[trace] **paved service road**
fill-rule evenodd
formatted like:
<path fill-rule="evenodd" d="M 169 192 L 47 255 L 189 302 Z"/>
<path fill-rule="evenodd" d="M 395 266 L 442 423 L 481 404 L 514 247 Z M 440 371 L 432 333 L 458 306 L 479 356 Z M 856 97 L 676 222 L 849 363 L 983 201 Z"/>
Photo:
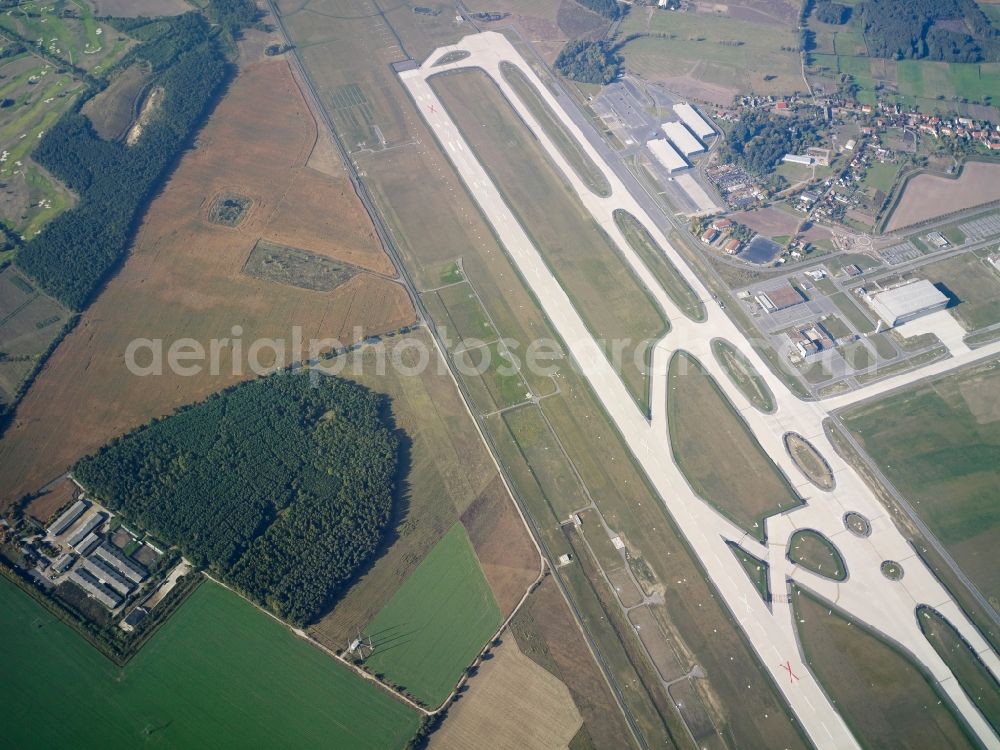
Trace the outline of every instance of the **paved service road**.
<path fill-rule="evenodd" d="M 494 32 L 468 36 L 458 44 L 435 51 L 421 67 L 399 75 L 441 145 L 608 413 L 755 650 L 813 742 L 819 747 L 856 748 L 857 740 L 802 660 L 788 590 L 789 580 L 812 591 L 895 642 L 934 676 L 942 692 L 985 746 L 1000 748 L 1000 740 L 920 631 L 914 611 L 919 604 L 931 605 L 949 619 L 999 679 L 1000 659 L 910 547 L 859 475 L 835 453 L 821 426 L 831 407 L 845 405 L 844 396 L 824 402 L 801 402 L 774 375 L 727 316 L 711 301 L 711 295 L 582 131 L 505 37 Z M 652 419 L 645 418 L 573 305 L 455 125 L 427 80 L 437 73 L 472 66 L 480 67 L 491 76 L 671 321 L 672 331 L 655 346 L 652 361 Z M 762 446 L 795 486 L 805 504 L 766 520 L 767 543 L 757 542 L 696 495 L 671 457 L 666 418 L 666 373 L 672 354 L 684 350 L 700 360 L 739 411 Z M 604 199 L 590 192 L 498 70 L 501 60 L 517 65 L 608 179 L 613 193 Z M 694 323 L 676 307 L 618 230 L 612 211 L 626 209 L 643 224 L 706 305 L 707 321 Z M 840 584 L 793 565 L 786 556 L 790 534 L 808 527 L 830 537 L 847 563 L 849 578 Z M 755 409 L 711 354 L 710 343 L 721 337 L 744 353 L 768 384 L 778 407 L 770 416 Z M 824 493 L 806 480 L 784 449 L 783 436 L 790 430 L 805 436 L 823 456 L 836 476 L 836 489 Z M 777 594 L 769 606 L 761 598 L 724 541 L 734 540 L 769 563 L 771 590 Z M 859 391 L 854 400 L 895 388 L 919 378 L 1000 351 L 996 344 Z M 861 538 L 846 530 L 842 517 L 852 510 L 871 520 L 872 535 Z M 899 561 L 906 572 L 901 581 L 888 581 L 879 570 L 886 559 Z M 455 63 L 433 66 L 442 55 L 459 49 L 471 55 Z M 790 680 L 787 663 L 799 680 Z"/>

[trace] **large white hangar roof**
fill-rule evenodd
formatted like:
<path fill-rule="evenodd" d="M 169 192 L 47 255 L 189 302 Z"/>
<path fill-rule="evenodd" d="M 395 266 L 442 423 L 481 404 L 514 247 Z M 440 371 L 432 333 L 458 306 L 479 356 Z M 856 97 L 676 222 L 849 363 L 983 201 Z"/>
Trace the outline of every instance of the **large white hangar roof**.
<path fill-rule="evenodd" d="M 655 158 L 670 172 L 685 168 L 689 165 L 678 151 L 665 139 L 656 139 L 648 141 L 646 145 Z"/>
<path fill-rule="evenodd" d="M 700 114 L 694 107 L 687 103 L 680 103 L 673 105 L 674 112 L 679 116 L 681 120 L 695 135 L 704 140 L 715 135 L 715 130 Z"/>
<path fill-rule="evenodd" d="M 880 317 L 889 325 L 897 325 L 946 307 L 949 301 L 948 297 L 940 291 L 927 279 L 921 280 L 896 288 L 876 293 L 871 295 L 871 306 Z"/>
<path fill-rule="evenodd" d="M 698 153 L 705 149 L 702 145 L 681 122 L 666 122 L 661 125 L 662 130 L 683 155 L 688 155 Z"/>

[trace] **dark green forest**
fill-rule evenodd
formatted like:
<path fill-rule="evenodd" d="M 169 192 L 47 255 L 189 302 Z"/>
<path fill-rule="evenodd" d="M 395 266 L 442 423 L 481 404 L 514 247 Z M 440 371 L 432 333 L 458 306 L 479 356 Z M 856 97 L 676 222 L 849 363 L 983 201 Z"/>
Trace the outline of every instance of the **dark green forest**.
<path fill-rule="evenodd" d="M 397 460 L 397 439 L 383 418 L 381 396 L 352 382 L 308 372 L 286 372 L 240 384 L 118 439 L 76 464 L 73 475 L 96 497 L 131 522 L 179 546 L 188 559 L 207 568 L 274 613 L 299 625 L 311 622 L 328 609 L 339 592 L 377 548 L 390 517 Z"/>
<path fill-rule="evenodd" d="M 614 81 L 621 69 L 622 59 L 606 42 L 583 40 L 572 40 L 561 50 L 555 62 L 556 69 L 560 74 L 577 81 L 594 84 L 607 84 Z"/>
<path fill-rule="evenodd" d="M 154 72 L 152 84 L 164 89 L 161 105 L 134 146 L 103 140 L 93 130 L 88 119 L 77 110 L 69 112 L 47 132 L 31 156 L 81 197 L 76 207 L 56 217 L 19 251 L 15 263 L 47 292 L 74 310 L 81 310 L 125 254 L 135 226 L 150 198 L 188 143 L 191 135 L 209 111 L 229 73 L 225 50 L 240 26 L 249 23 L 248 0 L 212 0 L 206 11 L 215 24 L 198 12 L 167 19 L 107 19 L 111 23 L 140 41 L 115 67 L 123 67 L 138 61 L 146 61 Z"/>
<path fill-rule="evenodd" d="M 580 5 L 605 17 L 615 21 L 623 15 L 622 7 L 617 0 L 576 0 Z"/>
<path fill-rule="evenodd" d="M 768 176 L 779 163 L 786 153 L 801 153 L 807 146 L 820 144 L 819 122 L 805 117 L 795 117 L 779 116 L 764 110 L 753 110 L 745 115 L 736 123 L 723 144 L 720 153 L 724 161 L 735 164 L 762 177 Z"/>
<path fill-rule="evenodd" d="M 864 0 L 854 9 L 860 18 L 870 56 L 897 59 L 928 59 L 938 61 L 972 63 L 1000 60 L 1000 40 L 995 29 L 974 0 Z"/>

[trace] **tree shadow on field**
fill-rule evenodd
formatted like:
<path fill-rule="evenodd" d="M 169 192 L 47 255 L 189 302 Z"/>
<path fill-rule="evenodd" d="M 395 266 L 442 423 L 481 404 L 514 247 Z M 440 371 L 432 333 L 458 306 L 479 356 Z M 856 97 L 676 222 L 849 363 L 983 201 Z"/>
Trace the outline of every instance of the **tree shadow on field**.
<path fill-rule="evenodd" d="M 375 564 L 401 537 L 400 531 L 409 514 L 411 504 L 412 488 L 409 478 L 412 467 L 412 438 L 401 428 L 397 426 L 391 407 L 391 399 L 383 394 L 379 394 L 379 414 L 382 421 L 398 441 L 396 473 L 393 478 L 393 500 L 390 515 L 378 545 L 372 554 L 356 568 L 352 576 L 333 591 L 318 614 L 310 624 L 320 621 L 333 610 L 345 593 L 370 571 Z"/>

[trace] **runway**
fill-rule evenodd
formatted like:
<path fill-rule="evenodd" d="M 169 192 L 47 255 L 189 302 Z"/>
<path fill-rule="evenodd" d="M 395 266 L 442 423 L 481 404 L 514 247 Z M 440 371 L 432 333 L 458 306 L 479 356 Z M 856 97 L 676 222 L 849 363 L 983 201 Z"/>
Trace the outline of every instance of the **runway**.
<path fill-rule="evenodd" d="M 932 675 L 955 708 L 986 747 L 1000 748 L 1000 741 L 921 632 L 914 612 L 919 604 L 931 605 L 945 616 L 980 655 L 992 673 L 1000 679 L 1000 659 L 910 547 L 860 476 L 834 451 L 821 426 L 829 411 L 1000 352 L 999 342 L 823 402 L 802 402 L 772 373 L 636 199 L 506 37 L 492 32 L 468 36 L 457 45 L 437 49 L 420 68 L 399 73 L 402 81 L 488 221 L 653 486 L 810 738 L 819 747 L 854 748 L 860 745 L 802 659 L 787 591 L 789 579 L 822 597 L 902 647 Z M 497 84 L 582 201 L 609 236 L 671 323 L 673 330 L 657 343 L 652 358 L 652 419 L 646 419 L 569 299 L 426 80 L 437 73 L 472 66 L 482 68 Z M 805 500 L 805 505 L 765 520 L 766 545 L 752 538 L 696 495 L 672 459 L 666 420 L 667 368 L 673 352 L 687 351 L 702 363 L 740 412 L 760 444 Z M 613 186 L 606 199 L 591 193 L 499 71 L 501 60 L 517 65 Z M 706 321 L 692 322 L 675 305 L 620 232 L 612 215 L 619 208 L 638 218 L 706 305 Z M 848 580 L 838 583 L 793 565 L 785 555 L 791 533 L 803 528 L 818 530 L 834 542 L 848 566 Z M 777 407 L 773 415 L 760 413 L 732 382 L 710 350 L 712 339 L 723 338 L 746 356 L 774 394 Z M 789 430 L 803 435 L 817 448 L 834 472 L 837 487 L 829 492 L 820 491 L 804 477 L 785 450 L 783 438 Z M 724 541 L 734 541 L 769 563 L 771 590 L 777 594 L 769 605 L 763 601 Z M 843 517 L 851 510 L 871 521 L 872 535 L 860 538 L 845 528 Z M 906 572 L 901 581 L 890 581 L 880 573 L 880 564 L 887 559 L 900 563 Z M 471 55 L 455 63 L 433 66 L 445 53 L 464 50 Z M 790 679 L 787 662 L 798 679 Z"/>

